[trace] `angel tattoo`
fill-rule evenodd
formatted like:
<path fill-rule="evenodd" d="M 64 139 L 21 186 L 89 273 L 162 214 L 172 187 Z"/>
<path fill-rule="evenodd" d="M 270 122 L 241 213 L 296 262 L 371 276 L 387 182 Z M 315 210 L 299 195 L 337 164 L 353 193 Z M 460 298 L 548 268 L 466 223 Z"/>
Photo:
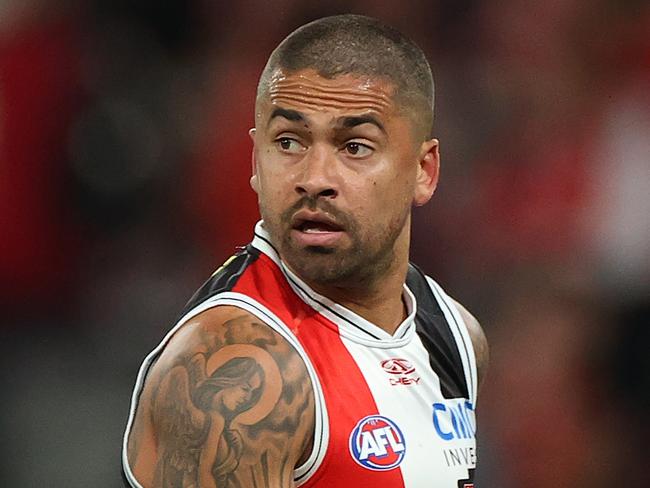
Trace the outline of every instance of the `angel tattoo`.
<path fill-rule="evenodd" d="M 234 473 L 242 458 L 243 440 L 239 428 L 257 422 L 268 414 L 278 400 L 279 394 L 264 388 L 267 377 L 277 380 L 280 375 L 276 364 L 266 351 L 256 347 L 239 345 L 235 356 L 228 345 L 209 357 L 203 353 L 195 354 L 187 364 L 173 367 L 162 380 L 155 396 L 153 407 L 154 416 L 159 420 L 166 442 L 156 470 L 156 486 L 193 488 L 198 487 L 220 487 L 235 488 L 241 485 Z"/>

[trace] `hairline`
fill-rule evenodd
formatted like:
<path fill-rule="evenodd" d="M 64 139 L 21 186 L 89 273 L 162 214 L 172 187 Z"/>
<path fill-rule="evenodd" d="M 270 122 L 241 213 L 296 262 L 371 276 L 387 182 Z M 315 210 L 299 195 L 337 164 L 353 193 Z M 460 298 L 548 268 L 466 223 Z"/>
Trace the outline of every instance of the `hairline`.
<path fill-rule="evenodd" d="M 255 104 L 257 109 L 263 98 L 269 96 L 269 88 L 271 80 L 279 71 L 288 76 L 307 70 L 314 70 L 317 75 L 325 79 L 332 80 L 342 76 L 348 76 L 362 78 L 367 77 L 374 81 L 387 83 L 391 91 L 389 95 L 391 101 L 395 107 L 398 114 L 406 117 L 411 121 L 413 134 L 420 142 L 432 138 L 433 122 L 433 106 L 426 106 L 430 104 L 426 96 L 414 90 L 400 90 L 400 84 L 391 76 L 357 70 L 343 71 L 332 74 L 321 71 L 317 65 L 309 65 L 292 70 L 276 62 L 271 66 L 272 56 L 264 69 L 258 83 Z M 424 111 L 429 113 L 429 121 L 425 120 Z"/>

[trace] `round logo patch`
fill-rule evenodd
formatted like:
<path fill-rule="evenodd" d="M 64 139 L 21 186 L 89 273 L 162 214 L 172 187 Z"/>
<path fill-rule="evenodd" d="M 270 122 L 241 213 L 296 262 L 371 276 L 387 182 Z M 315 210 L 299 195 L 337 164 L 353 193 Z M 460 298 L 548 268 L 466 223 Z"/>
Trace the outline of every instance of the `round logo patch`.
<path fill-rule="evenodd" d="M 356 462 L 367 469 L 383 471 L 392 469 L 398 466 L 404 458 L 406 447 L 404 436 L 396 424 L 386 417 L 378 415 L 371 415 L 360 420 L 350 434 L 349 445 L 351 455 Z"/>

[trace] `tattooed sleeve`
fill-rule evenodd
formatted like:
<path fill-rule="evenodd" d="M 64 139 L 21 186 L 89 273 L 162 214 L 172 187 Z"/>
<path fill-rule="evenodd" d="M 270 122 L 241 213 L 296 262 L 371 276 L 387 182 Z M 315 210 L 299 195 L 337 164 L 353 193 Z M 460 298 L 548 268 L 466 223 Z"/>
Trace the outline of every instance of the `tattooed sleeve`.
<path fill-rule="evenodd" d="M 302 360 L 291 346 L 270 328 L 242 311 L 224 307 L 203 314 L 182 328 L 158 360 L 147 379 L 129 442 L 128 457 L 134 473 L 143 487 L 188 488 L 291 487 L 293 470 L 311 439 L 314 419 L 313 395 L 309 378 Z"/>

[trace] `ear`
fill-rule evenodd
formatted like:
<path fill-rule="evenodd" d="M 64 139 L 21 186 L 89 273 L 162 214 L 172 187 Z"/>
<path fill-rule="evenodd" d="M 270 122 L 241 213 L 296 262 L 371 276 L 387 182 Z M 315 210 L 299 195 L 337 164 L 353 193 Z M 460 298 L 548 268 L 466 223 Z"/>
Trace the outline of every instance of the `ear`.
<path fill-rule="evenodd" d="M 259 183 L 258 185 L 257 168 L 255 154 L 255 138 L 256 130 L 255 128 L 251 128 L 248 133 L 251 138 L 253 142 L 253 146 L 251 156 L 251 172 L 250 185 L 253 190 L 258 194 Z"/>
<path fill-rule="evenodd" d="M 421 206 L 427 203 L 432 196 L 437 186 L 439 175 L 440 164 L 439 143 L 438 139 L 431 139 L 423 143 L 421 147 L 416 178 L 413 202 L 415 206 Z"/>

